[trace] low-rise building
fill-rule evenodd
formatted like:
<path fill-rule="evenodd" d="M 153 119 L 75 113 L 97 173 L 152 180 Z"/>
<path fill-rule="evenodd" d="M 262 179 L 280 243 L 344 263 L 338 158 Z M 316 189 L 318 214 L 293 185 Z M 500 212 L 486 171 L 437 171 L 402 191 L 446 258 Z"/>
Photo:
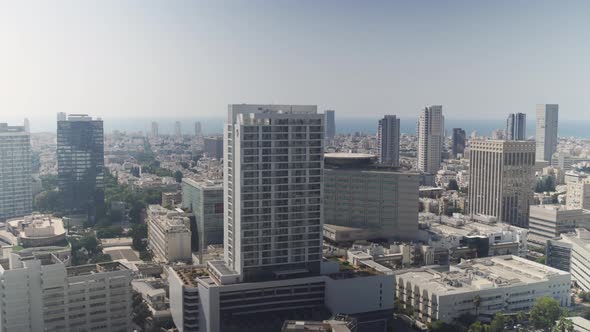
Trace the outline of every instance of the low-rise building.
<path fill-rule="evenodd" d="M 30 247 L 36 247 L 49 246 L 57 244 L 63 244 L 66 240 L 66 233 L 62 219 L 48 215 L 34 215 L 36 214 L 8 220 L 6 224 L 7 230 L 13 234 L 18 239 L 18 243 L 25 248 Z"/>
<path fill-rule="evenodd" d="M 561 239 L 548 240 L 546 251 L 546 265 L 562 270 L 570 272 L 573 279 L 579 287 L 585 291 L 590 291 L 590 276 L 587 271 L 590 271 L 590 262 L 587 257 L 590 257 L 590 231 L 578 228 L 574 233 L 561 234 Z"/>
<path fill-rule="evenodd" d="M 552 204 L 548 205 L 534 205 L 530 207 L 529 224 L 529 242 L 534 245 L 540 247 L 545 247 L 547 240 L 559 237 L 559 234 L 573 232 L 578 227 L 587 227 L 590 223 L 590 211 L 579 209 L 569 209 L 564 205 L 557 205 Z"/>
<path fill-rule="evenodd" d="M 195 216 L 196 230 L 197 247 L 200 253 L 210 245 L 223 244 L 224 237 L 223 228 L 224 207 L 223 188 L 223 181 L 217 180 L 203 180 L 199 181 L 188 178 L 183 178 L 182 185 L 182 207 L 191 211 Z"/>
<path fill-rule="evenodd" d="M 590 209 L 590 181 L 585 180 L 580 182 L 572 182 L 567 185 L 566 202 L 567 208 L 572 209 Z"/>
<path fill-rule="evenodd" d="M 511 255 L 467 260 L 451 267 L 449 271 L 442 272 L 438 269 L 424 268 L 396 271 L 396 297 L 403 308 L 413 310 L 416 318 L 421 322 L 428 323 L 438 320 L 449 323 L 463 314 L 473 314 L 483 321 L 490 321 L 496 313 L 512 313 L 530 310 L 538 297 L 551 297 L 558 301 L 562 307 L 570 306 L 570 273 L 553 268 L 516 256 Z"/>
<path fill-rule="evenodd" d="M 0 280 L 3 286 L 0 290 L 2 301 L 0 301 L 0 331 L 26 331 L 115 331 L 126 332 L 130 330 L 131 304 L 131 271 L 118 262 L 112 262 L 72 267 L 67 267 L 53 254 L 37 254 L 27 257 L 11 254 L 8 266 L 0 266 Z"/>
<path fill-rule="evenodd" d="M 148 239 L 148 245 L 153 254 L 156 261 L 167 263 L 181 261 L 188 262 L 192 262 L 191 247 L 191 234 L 189 220 L 184 214 L 183 210 L 169 210 L 159 205 L 149 205 L 147 213 Z"/>

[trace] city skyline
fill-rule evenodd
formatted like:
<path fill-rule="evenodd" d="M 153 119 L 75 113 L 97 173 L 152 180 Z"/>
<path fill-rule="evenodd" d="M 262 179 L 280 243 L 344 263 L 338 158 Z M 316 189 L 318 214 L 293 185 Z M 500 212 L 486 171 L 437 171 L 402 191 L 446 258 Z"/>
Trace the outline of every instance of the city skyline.
<path fill-rule="evenodd" d="M 8 2 L 0 15 L 0 33 L 7 40 L 0 48 L 6 60 L 0 65 L 0 115 L 35 119 L 52 116 L 56 112 L 101 114 L 104 118 L 149 117 L 165 114 L 175 117 L 222 116 L 227 103 L 276 102 L 314 104 L 320 109 L 337 109 L 339 118 L 350 118 L 363 114 L 378 116 L 395 112 L 403 121 L 428 104 L 443 104 L 449 115 L 458 117 L 499 118 L 507 113 L 526 112 L 532 117 L 532 105 L 539 103 L 560 103 L 562 119 L 590 118 L 584 114 L 590 104 L 583 87 L 590 84 L 586 59 L 590 50 L 583 42 L 589 30 L 584 14 L 590 5 L 584 2 L 572 3 L 567 7 L 547 2 L 524 3 L 500 2 L 482 4 L 463 1 L 429 2 L 427 6 L 415 3 L 373 1 L 367 5 L 348 2 L 210 2 L 184 3 L 172 6 L 146 0 L 141 6 L 130 2 L 102 2 L 92 4 L 62 1 L 46 4 L 38 1 L 34 11 L 29 10 L 29 4 Z M 568 61 L 562 61 L 561 54 L 568 54 Z M 260 72 L 266 73 L 263 78 L 256 78 Z M 543 22 L 561 22 L 549 25 Z"/>

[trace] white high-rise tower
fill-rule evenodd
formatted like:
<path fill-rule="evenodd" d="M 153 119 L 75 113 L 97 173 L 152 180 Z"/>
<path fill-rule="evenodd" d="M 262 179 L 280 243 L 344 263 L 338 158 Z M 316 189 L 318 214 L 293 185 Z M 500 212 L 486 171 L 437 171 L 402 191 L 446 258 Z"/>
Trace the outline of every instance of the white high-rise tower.
<path fill-rule="evenodd" d="M 224 247 L 226 264 L 240 275 L 243 281 L 260 281 L 275 278 L 277 273 L 285 277 L 319 274 L 322 255 L 322 187 L 324 114 L 317 114 L 317 106 L 281 105 L 240 105 L 230 105 L 225 131 L 224 154 L 225 217 L 224 224 Z"/>
<path fill-rule="evenodd" d="M 421 111 L 418 123 L 418 155 L 417 166 L 418 170 L 427 173 L 436 173 L 440 168 L 442 157 L 442 151 L 444 139 L 444 118 L 441 105 L 435 105 L 433 106 L 427 107 Z"/>

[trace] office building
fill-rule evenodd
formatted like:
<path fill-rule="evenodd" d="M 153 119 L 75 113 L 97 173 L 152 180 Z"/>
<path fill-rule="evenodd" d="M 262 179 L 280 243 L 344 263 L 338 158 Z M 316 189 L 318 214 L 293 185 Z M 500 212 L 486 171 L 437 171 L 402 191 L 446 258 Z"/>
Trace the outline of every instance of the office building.
<path fill-rule="evenodd" d="M 434 174 L 439 170 L 442 159 L 442 153 L 444 138 L 444 117 L 442 113 L 442 106 L 438 105 L 427 107 L 420 112 L 418 123 L 418 148 L 417 167 L 419 171 L 426 173 Z"/>
<path fill-rule="evenodd" d="M 169 210 L 159 205 L 149 205 L 147 211 L 148 245 L 154 256 L 154 260 L 162 263 L 185 262 L 192 262 L 191 245 L 191 235 L 189 219 L 184 214 L 181 210 Z"/>
<path fill-rule="evenodd" d="M 526 228 L 528 227 L 529 206 L 532 202 L 535 179 L 534 165 L 535 161 L 535 142 L 529 141 L 473 140 L 470 144 L 469 214 L 480 214 L 494 216 L 500 221 Z"/>
<path fill-rule="evenodd" d="M 217 244 L 223 244 L 224 231 L 223 228 L 224 205 L 223 190 L 223 183 L 220 181 L 215 181 L 205 180 L 199 181 L 188 178 L 183 178 L 182 183 L 182 208 L 190 210 L 194 214 L 196 223 L 196 238 L 197 242 L 196 246 L 201 253 L 208 245 Z"/>
<path fill-rule="evenodd" d="M 571 321 L 573 325 L 573 332 L 590 332 L 590 320 L 587 319 L 580 316 L 574 316 L 572 317 L 568 317 L 564 318 L 567 319 Z"/>
<path fill-rule="evenodd" d="M 510 113 L 507 119 L 506 128 L 505 133 L 506 131 L 506 140 L 526 140 L 526 114 L 522 113 Z"/>
<path fill-rule="evenodd" d="M 558 139 L 558 116 L 559 106 L 556 104 L 538 104 L 536 107 L 536 158 L 551 163 L 553 154 L 556 152 Z"/>
<path fill-rule="evenodd" d="M 545 247 L 547 240 L 555 238 L 560 236 L 560 234 L 574 232 L 576 228 L 584 228 L 590 226 L 590 211 L 579 209 L 569 209 L 563 205 L 557 205 L 551 204 L 549 205 L 533 205 L 530 207 L 529 226 L 529 243 L 533 244 L 539 247 Z"/>
<path fill-rule="evenodd" d="M 453 128 L 452 141 L 452 157 L 456 159 L 459 155 L 463 155 L 464 151 L 465 151 L 466 141 L 466 133 L 463 129 L 459 128 Z"/>
<path fill-rule="evenodd" d="M 395 167 L 399 167 L 400 141 L 400 120 L 394 115 L 386 115 L 383 119 L 379 120 L 377 143 L 378 144 L 379 162 L 385 164 Z"/>
<path fill-rule="evenodd" d="M 151 137 L 155 138 L 158 137 L 159 137 L 159 124 L 156 122 L 152 122 L 151 125 Z"/>
<path fill-rule="evenodd" d="M 195 136 L 199 137 L 202 136 L 202 127 L 201 122 L 198 121 L 194 123 L 194 128 Z"/>
<path fill-rule="evenodd" d="M 552 297 L 563 307 L 570 306 L 570 273 L 553 268 L 516 256 L 509 255 L 466 260 L 457 265 L 451 265 L 449 272 L 441 272 L 440 269 L 422 268 L 396 272 L 396 297 L 405 309 L 413 308 L 415 318 L 424 323 L 431 323 L 437 320 L 449 323 L 463 314 L 472 314 L 482 321 L 491 321 L 496 313 L 508 314 L 529 311 L 539 297 Z"/>
<path fill-rule="evenodd" d="M 181 123 L 180 121 L 176 121 L 174 125 L 174 134 L 176 138 L 181 138 L 182 136 L 182 130 Z"/>
<path fill-rule="evenodd" d="M 586 180 L 571 182 L 567 184 L 566 203 L 567 208 L 572 209 L 585 209 L 590 210 L 590 181 Z"/>
<path fill-rule="evenodd" d="M 57 138 L 58 184 L 62 204 L 65 211 L 71 214 L 87 214 L 89 221 L 94 222 L 96 208 L 104 204 L 104 144 L 103 121 L 99 119 L 95 120 L 84 114 L 72 114 L 65 120 L 58 121 Z"/>
<path fill-rule="evenodd" d="M 26 132 L 25 128 L 21 126 L 9 126 L 5 123 L 0 123 L 0 220 L 26 215 L 32 213 L 32 185 L 33 181 L 32 174 L 31 153 L 30 134 Z"/>
<path fill-rule="evenodd" d="M 8 265 L 0 267 L 0 280 L 3 286 L 0 290 L 2 301 L 0 301 L 0 331 L 8 332 L 13 331 L 27 332 L 46 331 L 116 331 L 125 332 L 130 331 L 132 314 L 131 271 L 119 262 L 111 262 L 71 267 L 67 267 L 53 254 L 35 254 L 26 258 L 11 253 Z"/>
<path fill-rule="evenodd" d="M 390 238 L 410 240 L 415 239 L 418 228 L 418 193 L 420 177 L 418 173 L 404 172 L 397 168 L 375 163 L 376 156 L 368 154 L 352 153 L 327 153 L 324 157 L 324 224 L 357 228 L 369 230 L 377 238 Z"/>
<path fill-rule="evenodd" d="M 333 110 L 326 110 L 324 113 L 325 118 L 324 122 L 325 126 L 325 138 L 328 140 L 332 140 L 335 136 L 336 132 L 335 115 L 335 111 Z"/>
<path fill-rule="evenodd" d="M 57 121 L 66 121 L 67 119 L 67 114 L 64 112 L 58 112 L 57 115 Z"/>
<path fill-rule="evenodd" d="M 208 157 L 218 159 L 222 159 L 223 157 L 223 153 L 224 141 L 223 137 L 219 136 L 217 137 L 205 137 L 204 140 L 204 152 Z"/>
<path fill-rule="evenodd" d="M 572 280 L 576 282 L 577 286 L 586 292 L 590 291 L 590 276 L 587 271 L 590 271 L 590 262 L 587 257 L 590 257 L 590 231 L 578 227 L 573 233 L 567 233 L 561 234 L 561 239 L 548 240 L 546 251 L 546 265 L 571 273 Z"/>

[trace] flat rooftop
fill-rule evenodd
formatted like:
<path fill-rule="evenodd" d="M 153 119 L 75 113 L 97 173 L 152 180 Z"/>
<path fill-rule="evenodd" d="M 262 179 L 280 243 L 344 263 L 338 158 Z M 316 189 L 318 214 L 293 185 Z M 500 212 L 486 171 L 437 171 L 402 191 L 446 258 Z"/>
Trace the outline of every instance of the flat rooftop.
<path fill-rule="evenodd" d="M 185 286 L 192 287 L 197 287 L 197 278 L 208 276 L 208 273 L 205 268 L 192 266 L 183 266 L 181 267 L 175 267 L 173 268 L 176 273 L 179 277 Z"/>
<path fill-rule="evenodd" d="M 129 270 L 126 266 L 118 262 L 107 262 L 105 263 L 93 264 L 70 267 L 67 267 L 67 273 L 68 277 L 91 275 L 101 273 L 120 271 L 124 271 Z"/>
<path fill-rule="evenodd" d="M 535 283 L 549 280 L 552 276 L 567 275 L 568 273 L 515 256 L 497 256 L 495 257 L 467 260 L 455 266 L 451 266 L 451 270 L 447 272 L 441 272 L 427 268 L 395 272 L 395 275 L 436 293 L 440 295 L 471 292 L 494 288 L 510 287 Z"/>

